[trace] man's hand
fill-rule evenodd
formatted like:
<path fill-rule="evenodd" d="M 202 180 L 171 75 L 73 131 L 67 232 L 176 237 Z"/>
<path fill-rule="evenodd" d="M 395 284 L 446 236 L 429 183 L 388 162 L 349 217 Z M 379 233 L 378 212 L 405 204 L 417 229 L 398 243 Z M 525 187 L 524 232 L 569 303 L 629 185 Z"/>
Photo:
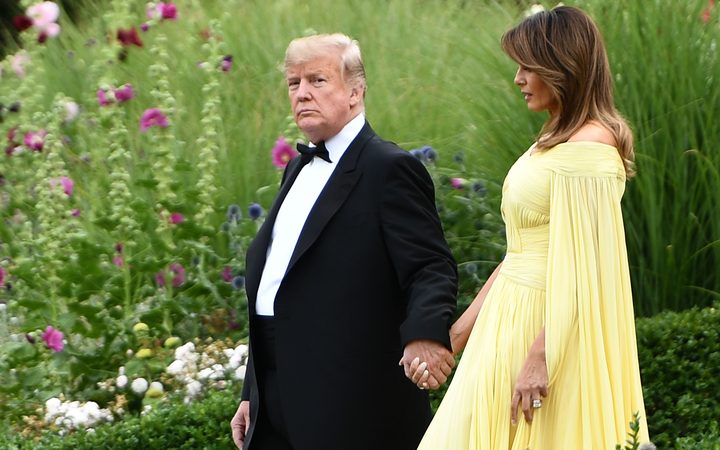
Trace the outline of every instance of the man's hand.
<path fill-rule="evenodd" d="M 250 401 L 241 401 L 235 414 L 230 423 L 232 431 L 232 437 L 237 448 L 242 450 L 247 432 L 250 425 Z"/>
<path fill-rule="evenodd" d="M 441 344 L 437 342 L 429 340 L 417 340 L 409 342 L 404 350 L 403 356 L 399 364 L 404 366 L 405 375 L 421 388 L 438 389 L 441 385 L 447 381 L 447 377 L 452 373 L 455 361 L 451 353 Z"/>

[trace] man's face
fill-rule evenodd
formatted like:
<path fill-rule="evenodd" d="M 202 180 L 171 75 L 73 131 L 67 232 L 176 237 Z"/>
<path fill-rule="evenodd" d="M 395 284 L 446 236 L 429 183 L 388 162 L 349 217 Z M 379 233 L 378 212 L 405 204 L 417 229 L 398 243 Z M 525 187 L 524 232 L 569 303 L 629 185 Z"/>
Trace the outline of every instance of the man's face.
<path fill-rule="evenodd" d="M 317 58 L 302 64 L 291 66 L 287 69 L 286 77 L 293 114 L 297 125 L 314 144 L 336 136 L 353 117 L 353 109 L 359 102 L 362 94 L 359 89 L 354 89 L 346 85 L 341 76 L 339 55 L 335 54 Z"/>

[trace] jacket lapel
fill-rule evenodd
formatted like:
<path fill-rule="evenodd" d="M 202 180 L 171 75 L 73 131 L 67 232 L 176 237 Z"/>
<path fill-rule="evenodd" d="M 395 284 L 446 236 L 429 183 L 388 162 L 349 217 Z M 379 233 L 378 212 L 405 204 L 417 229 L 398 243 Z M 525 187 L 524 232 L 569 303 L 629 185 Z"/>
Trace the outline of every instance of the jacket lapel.
<path fill-rule="evenodd" d="M 309 214 L 290 260 L 286 273 L 293 269 L 294 265 L 319 237 L 322 231 L 333 216 L 343 204 L 361 176 L 361 170 L 356 170 L 358 161 L 363 149 L 367 143 L 375 134 L 367 122 L 345 152 Z"/>
<path fill-rule="evenodd" d="M 246 261 L 246 273 L 248 276 L 246 280 L 246 291 L 249 299 L 256 298 L 260 280 L 263 271 L 267 256 L 267 250 L 271 240 L 273 227 L 276 220 L 279 209 L 303 166 L 299 163 L 301 158 L 297 157 L 289 162 L 279 193 L 273 203 L 266 219 L 248 249 Z M 250 301 L 249 303 L 252 313 L 254 313 L 255 301 Z"/>

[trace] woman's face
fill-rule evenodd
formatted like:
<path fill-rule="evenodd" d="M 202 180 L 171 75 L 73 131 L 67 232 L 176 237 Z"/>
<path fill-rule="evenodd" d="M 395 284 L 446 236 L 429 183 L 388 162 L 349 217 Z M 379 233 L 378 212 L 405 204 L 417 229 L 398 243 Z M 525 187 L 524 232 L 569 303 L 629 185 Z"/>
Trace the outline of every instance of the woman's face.
<path fill-rule="evenodd" d="M 520 65 L 514 79 L 514 83 L 519 86 L 522 94 L 523 94 L 529 110 L 536 112 L 548 111 L 552 114 L 557 113 L 558 103 L 547 84 L 534 72 Z"/>

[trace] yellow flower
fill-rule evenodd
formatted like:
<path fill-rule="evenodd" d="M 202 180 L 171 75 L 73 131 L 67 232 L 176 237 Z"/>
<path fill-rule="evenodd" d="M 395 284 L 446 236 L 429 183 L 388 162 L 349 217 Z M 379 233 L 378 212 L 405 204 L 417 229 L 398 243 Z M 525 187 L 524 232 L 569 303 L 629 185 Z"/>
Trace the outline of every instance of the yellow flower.
<path fill-rule="evenodd" d="M 141 349 L 137 352 L 136 357 L 140 359 L 145 359 L 149 358 L 153 356 L 153 351 L 150 349 L 145 348 Z"/>

